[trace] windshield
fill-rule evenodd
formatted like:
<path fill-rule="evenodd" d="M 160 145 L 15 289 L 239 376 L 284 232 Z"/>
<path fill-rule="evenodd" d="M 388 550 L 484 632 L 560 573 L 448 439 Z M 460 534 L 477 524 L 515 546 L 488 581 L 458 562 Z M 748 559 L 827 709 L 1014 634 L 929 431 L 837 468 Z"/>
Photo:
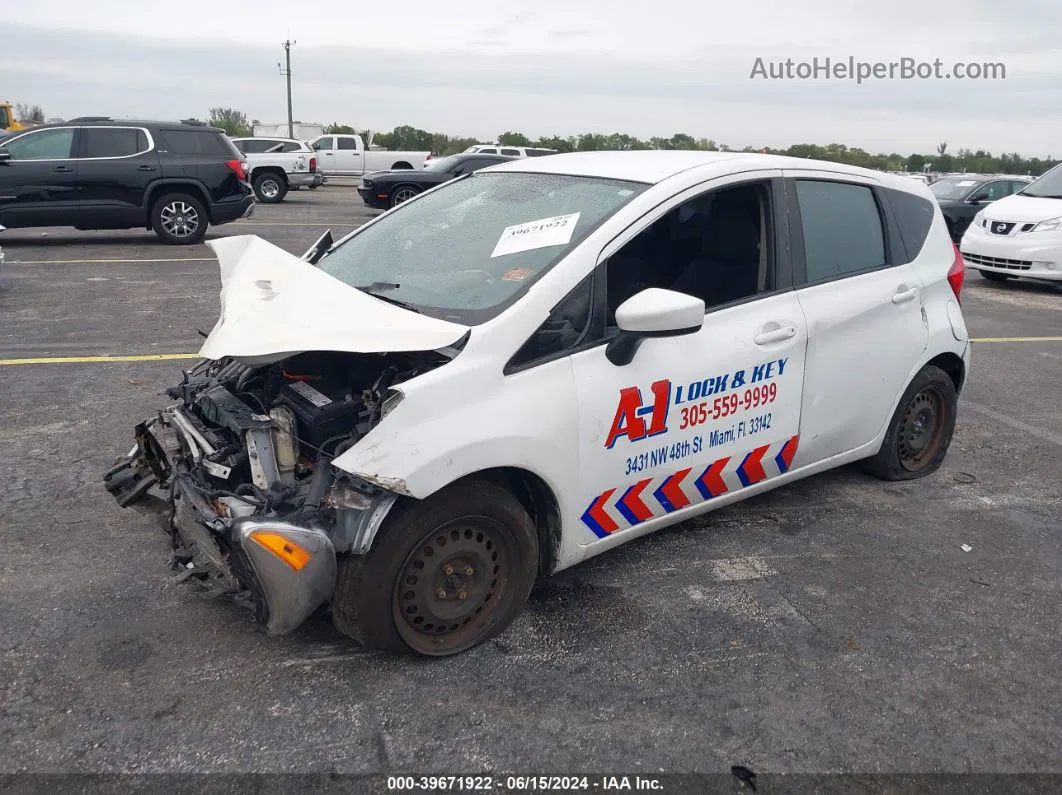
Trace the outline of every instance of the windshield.
<path fill-rule="evenodd" d="M 517 300 L 522 293 L 593 230 L 648 185 L 642 183 L 562 175 L 505 172 L 485 173 L 457 179 L 400 207 L 338 245 L 320 261 L 319 268 L 346 283 L 387 299 L 406 304 L 425 314 L 469 325 L 486 322 Z"/>
<path fill-rule="evenodd" d="M 8 113 L 6 107 L 0 107 L 0 130 L 6 129 L 9 125 L 9 121 Z"/>
<path fill-rule="evenodd" d="M 1058 198 L 1062 198 L 1062 163 L 1051 169 L 1020 191 L 1022 196 Z"/>
<path fill-rule="evenodd" d="M 443 172 L 448 171 L 459 162 L 457 156 L 451 156 L 436 160 L 431 161 L 429 165 L 425 166 L 424 170 L 428 171 Z"/>
<path fill-rule="evenodd" d="M 979 180 L 969 179 L 940 179 L 929 186 L 931 191 L 938 199 L 961 200 L 978 184 Z"/>

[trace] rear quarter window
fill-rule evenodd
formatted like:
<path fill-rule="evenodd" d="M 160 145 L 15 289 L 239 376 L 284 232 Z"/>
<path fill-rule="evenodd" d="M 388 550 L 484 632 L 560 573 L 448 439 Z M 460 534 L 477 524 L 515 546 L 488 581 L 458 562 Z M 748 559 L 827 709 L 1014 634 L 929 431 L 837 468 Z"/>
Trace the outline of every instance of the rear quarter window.
<path fill-rule="evenodd" d="M 928 237 L 934 218 L 936 206 L 930 200 L 898 189 L 886 188 L 884 191 L 895 218 L 909 261 L 915 259 L 922 249 Z"/>
<path fill-rule="evenodd" d="M 240 153 L 229 139 L 222 134 L 198 130 L 160 130 L 158 134 L 159 140 L 159 150 L 171 154 L 189 156 L 210 156 L 232 158 L 238 158 Z"/>

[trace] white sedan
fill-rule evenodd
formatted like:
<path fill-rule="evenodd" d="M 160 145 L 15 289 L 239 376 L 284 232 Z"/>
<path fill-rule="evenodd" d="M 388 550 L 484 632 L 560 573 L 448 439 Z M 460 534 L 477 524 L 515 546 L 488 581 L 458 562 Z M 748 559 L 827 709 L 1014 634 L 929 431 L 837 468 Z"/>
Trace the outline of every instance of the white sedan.
<path fill-rule="evenodd" d="M 106 475 L 107 489 L 126 506 L 158 484 L 173 507 L 174 564 L 209 587 L 250 598 L 269 633 L 288 633 L 324 604 L 341 632 L 368 646 L 438 656 L 458 653 L 502 632 L 519 613 L 535 581 L 640 536 L 831 468 L 858 461 L 886 480 L 913 479 L 935 472 L 948 451 L 970 362 L 970 341 L 959 304 L 964 269 L 932 194 L 915 180 L 825 162 L 741 153 L 637 151 L 569 154 L 502 164 L 439 186 L 378 217 L 336 244 L 319 246 L 299 259 L 254 236 L 211 241 L 222 265 L 222 315 L 201 349 L 203 361 L 169 392 L 176 402 L 137 426 L 135 449 Z"/>

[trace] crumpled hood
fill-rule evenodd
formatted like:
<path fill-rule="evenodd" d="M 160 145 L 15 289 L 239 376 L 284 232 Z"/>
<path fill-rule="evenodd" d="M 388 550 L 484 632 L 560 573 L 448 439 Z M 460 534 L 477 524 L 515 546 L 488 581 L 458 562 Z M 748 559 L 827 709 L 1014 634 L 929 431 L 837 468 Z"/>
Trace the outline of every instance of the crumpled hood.
<path fill-rule="evenodd" d="M 225 237 L 206 243 L 218 256 L 222 284 L 220 317 L 199 352 L 206 359 L 233 357 L 251 365 L 263 364 L 307 351 L 330 351 L 366 353 L 434 350 L 456 343 L 468 332 L 468 327 L 414 313 L 351 287 L 305 261 L 255 235 Z"/>
<path fill-rule="evenodd" d="M 1062 216 L 1062 200 L 1032 197 L 1016 194 L 998 200 L 986 207 L 984 217 L 989 220 L 1022 223 L 1038 222 Z"/>

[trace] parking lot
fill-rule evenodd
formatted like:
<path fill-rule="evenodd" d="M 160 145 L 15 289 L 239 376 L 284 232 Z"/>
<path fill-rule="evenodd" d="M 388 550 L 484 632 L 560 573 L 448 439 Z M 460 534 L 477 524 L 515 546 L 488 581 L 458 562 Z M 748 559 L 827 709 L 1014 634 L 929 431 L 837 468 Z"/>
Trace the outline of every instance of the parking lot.
<path fill-rule="evenodd" d="M 102 472 L 132 445 L 132 426 L 157 408 L 216 320 L 220 282 L 209 248 L 161 246 L 150 231 L 94 233 L 54 229 L 4 231 L 0 287 L 0 535 L 0 734 L 6 771 L 318 771 L 344 773 L 650 773 L 666 770 L 725 772 L 740 764 L 758 772 L 1062 772 L 1062 681 L 1058 674 L 1062 572 L 1062 286 L 988 282 L 970 270 L 962 301 L 976 344 L 952 452 L 938 475 L 911 484 L 884 484 L 850 468 L 810 479 L 636 541 L 559 575 L 536 589 L 525 612 L 502 638 L 455 658 L 434 661 L 360 652 L 333 632 L 328 616 L 317 616 L 291 637 L 268 638 L 252 624 L 250 613 L 228 601 L 206 602 L 191 585 L 173 583 L 161 518 L 146 509 L 120 510 L 102 486 Z M 337 239 L 370 217 L 350 183 L 335 182 L 256 209 L 255 219 L 213 229 L 208 237 L 253 233 L 300 255 L 328 227 Z"/>

